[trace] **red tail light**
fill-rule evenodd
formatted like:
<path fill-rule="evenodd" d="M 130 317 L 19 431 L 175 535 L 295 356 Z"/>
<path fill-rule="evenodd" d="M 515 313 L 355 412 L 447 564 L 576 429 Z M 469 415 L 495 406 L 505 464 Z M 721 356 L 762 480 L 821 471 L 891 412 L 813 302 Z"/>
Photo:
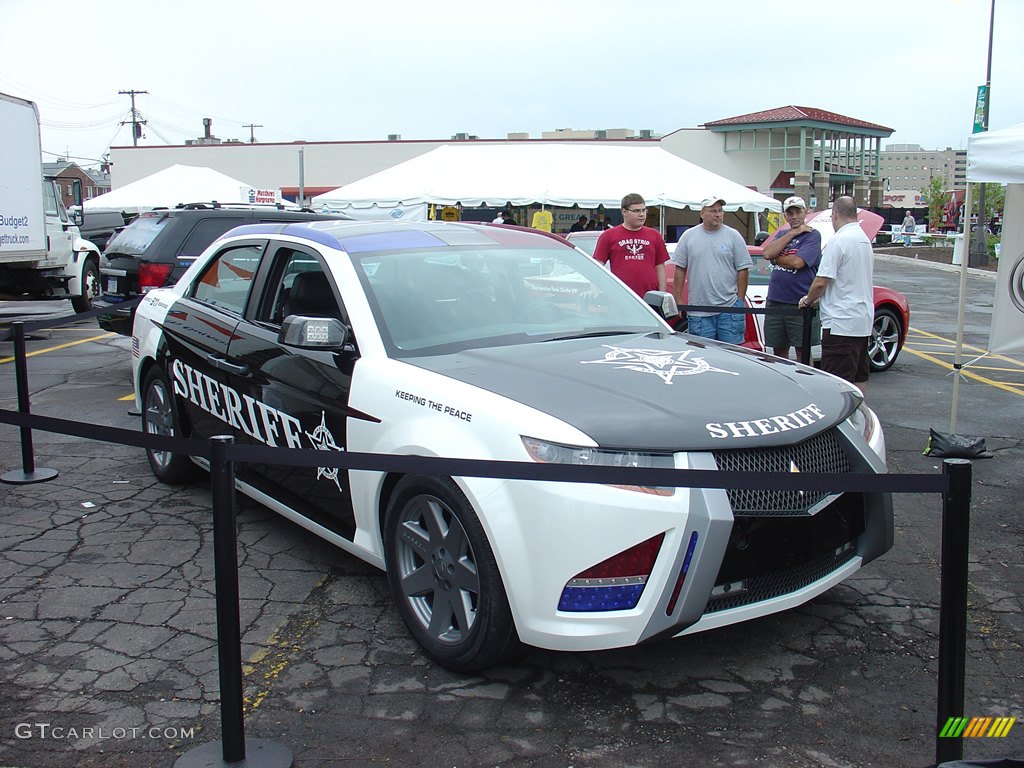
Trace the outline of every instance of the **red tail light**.
<path fill-rule="evenodd" d="M 173 264 L 164 264 L 140 263 L 139 280 L 140 292 L 144 293 L 152 289 L 165 285 L 173 268 Z"/>

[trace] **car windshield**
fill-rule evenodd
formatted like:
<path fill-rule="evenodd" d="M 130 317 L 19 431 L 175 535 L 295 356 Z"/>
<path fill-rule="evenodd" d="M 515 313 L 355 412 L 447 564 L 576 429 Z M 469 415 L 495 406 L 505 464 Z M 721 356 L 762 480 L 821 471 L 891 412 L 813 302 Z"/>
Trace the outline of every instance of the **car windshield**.
<path fill-rule="evenodd" d="M 142 255 L 170 220 L 167 216 L 144 216 L 139 217 L 114 237 L 109 243 L 105 252 L 109 254 Z"/>
<path fill-rule="evenodd" d="M 394 354 L 439 354 L 464 349 L 596 335 L 668 331 L 649 307 L 590 258 L 561 245 L 548 248 L 446 249 L 364 254 L 353 258 L 385 339 Z"/>
<path fill-rule="evenodd" d="M 595 251 L 600 232 L 592 233 L 571 233 L 566 237 L 574 246 L 579 248 L 588 254 L 592 256 Z"/>

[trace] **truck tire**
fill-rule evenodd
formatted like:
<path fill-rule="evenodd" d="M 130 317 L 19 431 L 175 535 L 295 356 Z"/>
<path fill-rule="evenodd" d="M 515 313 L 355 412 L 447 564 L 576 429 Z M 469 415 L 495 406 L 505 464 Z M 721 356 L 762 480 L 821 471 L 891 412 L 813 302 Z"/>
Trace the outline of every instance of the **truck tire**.
<path fill-rule="evenodd" d="M 99 296 L 100 282 L 100 275 L 97 261 L 93 258 L 87 258 L 83 266 L 79 295 L 71 298 L 72 307 L 76 313 L 91 311 L 93 299 Z"/>

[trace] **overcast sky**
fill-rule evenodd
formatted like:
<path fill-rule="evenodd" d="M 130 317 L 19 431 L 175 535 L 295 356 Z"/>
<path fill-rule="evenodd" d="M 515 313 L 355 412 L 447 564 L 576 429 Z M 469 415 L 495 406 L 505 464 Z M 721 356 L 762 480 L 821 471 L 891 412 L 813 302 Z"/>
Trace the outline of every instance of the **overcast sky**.
<path fill-rule="evenodd" d="M 964 147 L 971 131 L 977 87 L 985 82 L 991 0 L 859 0 L 783 3 L 759 0 L 622 2 L 558 0 L 495 3 L 476 0 L 294 3 L 280 0 L 179 0 L 170 4 L 139 0 L 1 0 L 0 91 L 37 102 L 42 117 L 44 159 L 66 154 L 87 166 L 111 147 L 131 145 L 129 98 L 118 91 L 146 91 L 135 104 L 147 122 L 143 145 L 179 144 L 203 134 L 202 118 L 210 116 L 217 137 L 265 142 L 345 140 L 446 139 L 460 131 L 491 139 L 522 131 L 537 139 L 545 129 L 649 128 L 661 134 L 723 118 L 790 104 L 820 108 L 893 128 L 887 143 L 915 143 L 927 148 Z M 990 129 L 1024 121 L 1024 0 L 995 0 Z"/>

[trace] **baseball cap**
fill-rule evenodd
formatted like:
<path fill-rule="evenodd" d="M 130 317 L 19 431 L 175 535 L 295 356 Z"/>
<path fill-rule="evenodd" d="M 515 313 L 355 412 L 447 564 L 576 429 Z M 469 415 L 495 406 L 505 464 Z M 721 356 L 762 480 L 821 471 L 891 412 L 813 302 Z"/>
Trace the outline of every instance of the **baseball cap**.
<path fill-rule="evenodd" d="M 803 198 L 796 196 L 791 196 L 786 199 L 783 204 L 783 211 L 787 211 L 789 209 L 795 207 L 807 210 L 807 206 Z"/>
<path fill-rule="evenodd" d="M 716 203 L 720 203 L 724 206 L 726 203 L 724 199 L 716 196 L 710 196 L 703 199 L 701 205 L 701 209 L 706 208 L 715 205 Z"/>

